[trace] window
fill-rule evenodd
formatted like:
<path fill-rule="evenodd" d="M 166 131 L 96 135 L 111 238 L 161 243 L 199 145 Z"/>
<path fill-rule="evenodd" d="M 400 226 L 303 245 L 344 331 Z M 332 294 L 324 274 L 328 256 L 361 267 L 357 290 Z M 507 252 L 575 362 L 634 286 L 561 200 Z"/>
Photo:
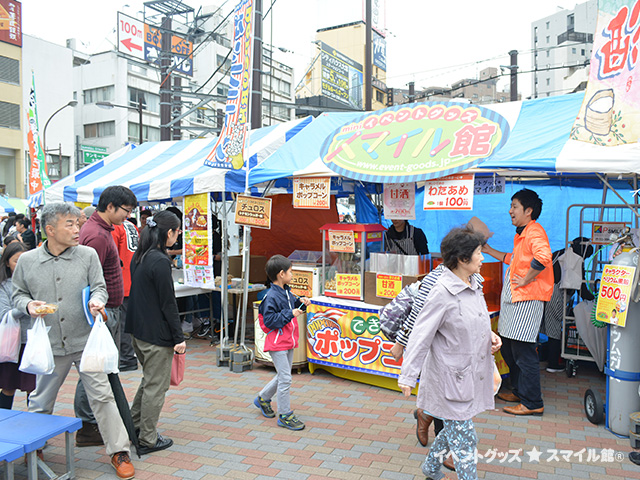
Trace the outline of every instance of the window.
<path fill-rule="evenodd" d="M 151 127 L 143 124 L 143 142 L 152 141 L 160 141 L 160 129 L 155 127 Z M 138 143 L 140 139 L 139 136 L 139 124 L 132 122 L 128 122 L 128 132 L 129 142 Z"/>
<path fill-rule="evenodd" d="M 581 49 L 581 55 L 584 56 L 585 54 L 585 49 Z"/>
<path fill-rule="evenodd" d="M 158 113 L 159 111 L 160 96 L 152 93 L 143 91 L 132 87 L 128 87 L 129 97 L 129 106 L 137 108 L 141 99 L 142 103 L 142 109 L 154 113 Z"/>
<path fill-rule="evenodd" d="M 550 86 L 550 80 L 548 77 L 546 80 L 546 85 L 549 86 Z"/>
<path fill-rule="evenodd" d="M 20 106 L 16 104 L 0 101 L 0 127 L 10 128 L 15 129 L 20 129 Z"/>
<path fill-rule="evenodd" d="M 546 57 L 549 58 L 550 56 L 550 52 L 548 49 L 546 52 Z"/>
<path fill-rule="evenodd" d="M 222 70 L 223 72 L 229 69 L 231 65 L 231 61 L 230 58 L 226 58 L 226 61 L 224 56 L 220 55 L 216 55 L 216 62 L 218 67 L 224 63 L 224 66 Z"/>
<path fill-rule="evenodd" d="M 567 16 L 567 31 L 569 32 L 573 32 L 575 27 L 575 16 L 573 13 Z"/>
<path fill-rule="evenodd" d="M 546 23 L 546 29 L 548 30 L 550 27 L 550 23 L 548 20 Z"/>
<path fill-rule="evenodd" d="M 577 49 L 575 48 L 570 49 L 572 50 L 572 54 L 576 54 L 577 53 Z"/>
<path fill-rule="evenodd" d="M 384 93 L 376 89 L 375 91 L 376 95 L 376 101 L 380 103 L 384 103 L 385 98 L 384 97 Z"/>
<path fill-rule="evenodd" d="M 91 138 L 111 136 L 115 135 L 115 121 L 107 121 L 109 122 L 104 122 L 84 125 L 84 138 Z"/>
<path fill-rule="evenodd" d="M 550 42 L 550 36 L 546 36 L 546 43 L 549 44 Z"/>
<path fill-rule="evenodd" d="M 0 56 L 0 81 L 12 84 L 19 85 L 20 83 L 20 68 L 19 61 L 14 59 L 3 56 Z"/>
<path fill-rule="evenodd" d="M 228 91 L 229 89 L 227 85 L 218 85 L 217 88 L 217 94 L 222 96 L 227 97 L 228 95 Z"/>
<path fill-rule="evenodd" d="M 114 85 L 84 90 L 83 94 L 84 96 L 84 104 L 92 104 L 98 102 L 112 101 L 114 98 Z"/>

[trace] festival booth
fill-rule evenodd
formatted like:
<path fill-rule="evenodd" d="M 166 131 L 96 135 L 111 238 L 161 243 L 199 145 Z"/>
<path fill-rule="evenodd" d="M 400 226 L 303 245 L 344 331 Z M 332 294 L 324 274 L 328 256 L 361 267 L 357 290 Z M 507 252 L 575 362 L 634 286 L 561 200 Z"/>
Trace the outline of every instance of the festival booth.
<path fill-rule="evenodd" d="M 322 114 L 297 138 L 282 147 L 262 164 L 249 172 L 249 184 L 253 186 L 269 181 L 276 188 L 291 190 L 296 179 L 330 177 L 331 193 L 355 192 L 357 223 L 389 223 L 371 199 L 371 194 L 380 194 L 388 187 L 418 182 L 414 198 L 416 206 L 447 201 L 447 195 L 439 198 L 434 189 L 443 191 L 434 179 L 449 175 L 474 173 L 469 187 L 476 192 L 469 208 L 442 211 L 416 208 L 413 224 L 427 232 L 432 252 L 451 228 L 468 222 L 471 216 L 478 216 L 497 234 L 490 239 L 491 246 L 503 251 L 511 251 L 513 239 L 511 222 L 507 214 L 511 194 L 525 186 L 535 189 L 550 208 L 544 209 L 540 221 L 547 229 L 553 250 L 566 246 L 566 239 L 578 234 L 578 227 L 565 224 L 565 211 L 574 203 L 603 203 L 602 182 L 592 173 L 587 174 L 581 158 L 586 147 L 570 139 L 574 122 L 583 102 L 584 93 L 484 106 L 436 102 L 405 105 L 366 114 Z M 395 389 L 400 366 L 390 355 L 391 343 L 381 335 L 377 319 L 380 306 L 354 299 L 314 296 L 307 318 L 309 370 L 321 367 L 336 375 Z M 486 263 L 483 272 L 488 281 L 485 290 L 497 326 L 502 270 L 500 263 Z M 638 166 L 632 162 L 634 147 L 630 147 L 613 171 L 636 172 Z M 591 145 L 592 157 L 611 158 L 622 153 Z M 357 288 L 361 292 L 377 288 L 364 280 Z M 321 291 L 325 292 L 331 279 L 320 278 Z M 279 244 L 264 254 L 285 253 Z M 626 183 L 607 180 L 612 187 L 625 188 Z M 465 179 L 458 177 L 446 187 L 459 186 Z M 401 284 L 387 282 L 396 295 Z M 270 245 L 266 234 L 261 244 Z M 328 233 L 317 231 L 318 239 Z M 411 167 L 399 166 L 403 161 Z M 383 165 L 377 158 L 386 158 Z"/>

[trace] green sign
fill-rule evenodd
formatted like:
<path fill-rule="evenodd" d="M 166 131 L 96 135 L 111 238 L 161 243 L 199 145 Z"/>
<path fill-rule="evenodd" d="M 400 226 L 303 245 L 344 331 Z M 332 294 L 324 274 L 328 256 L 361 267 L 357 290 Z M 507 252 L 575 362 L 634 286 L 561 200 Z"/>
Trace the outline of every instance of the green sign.
<path fill-rule="evenodd" d="M 83 163 L 86 164 L 91 164 L 109 155 L 108 153 L 104 153 L 87 151 L 83 151 Z"/>
<path fill-rule="evenodd" d="M 81 150 L 87 152 L 93 152 L 106 153 L 108 148 L 104 147 L 92 146 L 85 145 L 81 145 Z"/>

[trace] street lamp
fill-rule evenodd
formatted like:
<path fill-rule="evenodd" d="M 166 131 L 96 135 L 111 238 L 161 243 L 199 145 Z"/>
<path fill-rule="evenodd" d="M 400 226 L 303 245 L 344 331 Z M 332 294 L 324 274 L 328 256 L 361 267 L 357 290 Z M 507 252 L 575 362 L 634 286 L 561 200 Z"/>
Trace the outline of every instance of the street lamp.
<path fill-rule="evenodd" d="M 46 135 L 47 127 L 54 116 L 65 108 L 68 107 L 74 107 L 79 103 L 75 100 L 71 100 L 65 105 L 61 107 L 52 114 L 48 119 L 45 124 L 43 131 L 43 147 L 45 155 L 47 150 L 46 147 Z M 61 158 L 61 153 L 60 156 Z"/>
<path fill-rule="evenodd" d="M 139 115 L 139 143 L 142 144 L 143 142 L 143 120 L 142 116 L 143 108 L 142 99 L 143 98 L 139 97 L 138 106 L 134 107 L 127 105 L 122 105 L 114 104 L 110 102 L 96 102 L 97 106 L 104 109 L 111 109 L 115 107 L 119 108 L 123 108 L 133 110 L 137 110 Z"/>

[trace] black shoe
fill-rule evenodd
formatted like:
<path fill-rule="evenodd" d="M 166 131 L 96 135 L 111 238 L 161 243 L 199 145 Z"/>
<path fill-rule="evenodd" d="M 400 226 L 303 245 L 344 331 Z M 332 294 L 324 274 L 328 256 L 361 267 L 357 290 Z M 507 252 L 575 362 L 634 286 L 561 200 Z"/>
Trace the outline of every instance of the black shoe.
<path fill-rule="evenodd" d="M 193 334 L 192 336 L 199 339 L 205 339 L 211 336 L 211 324 L 209 323 L 203 323 L 197 333 Z"/>
<path fill-rule="evenodd" d="M 140 455 L 147 454 L 158 451 L 166 449 L 173 445 L 173 440 L 168 438 L 163 437 L 158 433 L 156 443 L 154 446 L 150 446 L 140 445 L 138 452 Z"/>
<path fill-rule="evenodd" d="M 634 451 L 629 453 L 629 460 L 635 464 L 640 465 L 640 452 L 639 452 Z"/>
<path fill-rule="evenodd" d="M 134 371 L 138 369 L 138 365 L 136 362 L 135 364 L 125 365 L 119 366 L 119 371 L 122 372 Z"/>
<path fill-rule="evenodd" d="M 90 423 L 86 422 L 82 422 L 82 428 L 77 431 L 76 436 L 76 446 L 79 447 L 100 446 L 104 445 L 104 443 L 98 428 L 97 424 Z"/>

